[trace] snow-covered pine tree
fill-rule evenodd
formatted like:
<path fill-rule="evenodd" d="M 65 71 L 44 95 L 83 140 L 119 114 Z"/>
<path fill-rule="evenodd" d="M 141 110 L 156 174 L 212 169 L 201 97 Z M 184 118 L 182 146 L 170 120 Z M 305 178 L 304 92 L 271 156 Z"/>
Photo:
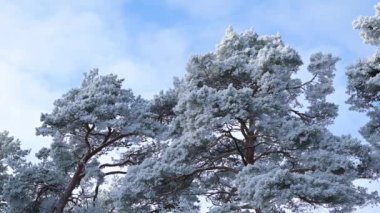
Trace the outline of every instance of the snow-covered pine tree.
<path fill-rule="evenodd" d="M 357 206 L 362 206 L 372 202 L 378 202 L 377 193 L 368 193 L 365 188 L 354 185 L 353 181 L 359 178 L 375 178 L 376 172 L 371 166 L 370 147 L 349 136 L 334 136 L 327 128 L 337 115 L 337 106 L 327 101 L 325 97 L 335 91 L 332 84 L 336 62 L 340 59 L 329 54 L 316 53 L 311 56 L 307 68 L 313 78 L 303 82 L 295 76 L 303 62 L 295 50 L 283 43 L 280 36 L 259 36 L 253 31 L 237 34 L 230 27 L 215 52 L 195 56 L 190 59 L 185 77 L 177 83 L 175 97 L 178 101 L 174 109 L 175 118 L 169 123 L 171 130 L 168 134 L 169 146 L 154 158 L 148 158 L 139 165 L 131 167 L 115 194 L 118 199 L 118 210 L 126 212 L 199 212 L 199 197 L 205 197 L 212 205 L 210 212 L 284 212 L 284 208 L 294 211 L 302 211 L 310 207 L 325 207 L 335 212 L 350 212 Z"/>
<path fill-rule="evenodd" d="M 37 135 L 50 136 L 54 138 L 50 149 L 44 148 L 36 155 L 44 161 L 39 168 L 43 167 L 48 170 L 51 168 L 56 174 L 58 182 L 53 184 L 60 189 L 49 203 L 50 208 L 45 211 L 59 213 L 69 210 L 82 212 L 88 209 L 92 212 L 102 212 L 107 211 L 98 206 L 99 188 L 104 182 L 106 176 L 126 173 L 125 166 L 137 164 L 155 151 L 157 147 L 155 138 L 162 129 L 150 111 L 150 103 L 139 97 L 135 97 L 130 90 L 122 88 L 122 80 L 111 74 L 103 76 L 99 75 L 97 69 L 86 74 L 80 88 L 71 90 L 54 102 L 54 108 L 52 112 L 41 116 L 42 126 L 37 129 Z M 100 157 L 106 156 L 117 148 L 122 154 L 111 162 L 105 162 L 106 158 L 101 161 Z M 20 181 L 26 176 L 22 173 L 15 178 Z M 35 198 L 41 191 L 41 187 L 36 190 Z M 37 206 L 41 212 L 42 206 Z M 114 158 L 115 151 L 111 156 Z"/>
<path fill-rule="evenodd" d="M 10 210 L 9 200 L 10 200 L 9 194 L 7 193 L 7 189 L 11 184 L 9 180 L 12 176 L 12 172 L 24 168 L 27 163 L 24 157 L 29 154 L 29 150 L 24 150 L 20 148 L 21 142 L 18 140 L 11 136 L 9 136 L 9 132 L 4 131 L 0 133 L 0 212 L 9 212 Z"/>
<path fill-rule="evenodd" d="M 356 63 L 348 67 L 347 73 L 348 81 L 347 91 L 350 96 L 348 103 L 351 104 L 353 110 L 364 112 L 366 112 L 370 119 L 370 121 L 361 129 L 361 133 L 366 140 L 376 147 L 380 152 L 380 50 L 378 49 L 375 54 L 368 58 L 360 60 Z M 380 47 L 380 3 L 375 6 L 376 13 L 375 16 L 369 17 L 360 17 L 354 21 L 354 28 L 360 30 L 363 39 L 365 43 L 373 45 L 376 47 Z"/>

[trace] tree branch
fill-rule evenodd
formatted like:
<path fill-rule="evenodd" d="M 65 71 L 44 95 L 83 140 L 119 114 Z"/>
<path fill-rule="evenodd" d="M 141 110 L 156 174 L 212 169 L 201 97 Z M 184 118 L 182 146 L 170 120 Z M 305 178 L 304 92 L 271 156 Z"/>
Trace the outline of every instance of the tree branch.
<path fill-rule="evenodd" d="M 312 83 L 318 75 L 319 74 L 315 74 L 312 78 L 312 79 L 297 86 L 293 87 L 286 87 L 286 90 L 293 89 L 297 89 L 301 88 L 306 85 Z"/>
<path fill-rule="evenodd" d="M 127 165 L 133 165 L 137 164 L 129 159 L 128 159 L 124 161 L 119 163 L 113 163 L 115 164 L 110 163 L 106 163 L 99 166 L 100 169 L 107 167 L 119 167 Z"/>
<path fill-rule="evenodd" d="M 90 144 L 89 137 L 91 133 L 95 128 L 95 125 L 92 125 L 91 128 L 89 124 L 85 124 L 86 133 L 85 136 L 85 142 L 88 149 L 89 150 L 91 150 L 91 146 Z"/>
<path fill-rule="evenodd" d="M 230 131 L 226 131 L 227 135 L 228 133 L 227 137 L 230 137 L 234 142 L 236 149 L 238 152 L 241 158 L 244 165 L 245 165 L 246 167 L 247 163 L 245 159 L 244 154 L 240 148 L 239 147 L 238 143 L 240 140 L 233 136 L 231 132 Z"/>
<path fill-rule="evenodd" d="M 127 174 L 127 172 L 121 171 L 113 171 L 105 173 L 104 172 L 104 176 L 112 175 L 119 174 Z"/>
<path fill-rule="evenodd" d="M 311 116 L 306 114 L 307 113 L 302 113 L 296 110 L 291 109 L 290 111 L 294 113 L 299 116 L 302 120 L 306 122 L 310 122 L 314 117 L 315 119 L 315 116 Z"/>

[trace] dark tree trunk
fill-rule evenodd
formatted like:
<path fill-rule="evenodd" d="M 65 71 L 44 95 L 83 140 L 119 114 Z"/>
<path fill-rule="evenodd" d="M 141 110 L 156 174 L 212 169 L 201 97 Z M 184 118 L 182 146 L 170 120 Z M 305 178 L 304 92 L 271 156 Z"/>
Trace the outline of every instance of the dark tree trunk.
<path fill-rule="evenodd" d="M 97 154 L 105 148 L 111 145 L 117 141 L 130 136 L 135 135 L 135 133 L 123 134 L 118 135 L 113 138 L 109 138 L 113 135 L 113 130 L 110 128 L 108 128 L 108 132 L 103 141 L 102 144 L 95 148 L 90 145 L 89 139 L 89 135 L 91 131 L 96 127 L 94 126 L 87 128 L 87 133 L 85 137 L 85 142 L 88 148 L 87 152 L 83 158 L 78 162 L 75 172 L 63 194 L 56 205 L 53 212 L 56 213 L 63 213 L 65 207 L 69 201 L 73 191 L 80 183 L 85 174 L 85 167 L 91 158 Z"/>
<path fill-rule="evenodd" d="M 255 138 L 247 138 L 245 142 L 244 153 L 244 157 L 247 164 L 254 164 L 254 160 L 255 150 L 254 146 Z"/>
<path fill-rule="evenodd" d="M 245 165 L 254 164 L 255 160 L 255 149 L 256 137 L 254 133 L 254 119 L 250 119 L 249 122 L 245 121 L 241 119 L 238 119 L 238 120 L 240 124 L 240 130 L 245 139 L 244 146 L 244 153 Z"/>
<path fill-rule="evenodd" d="M 79 162 L 77 166 L 74 174 L 70 182 L 65 190 L 63 195 L 62 196 L 59 200 L 54 210 L 54 213 L 63 213 L 64 209 L 68 202 L 72 194 L 72 192 L 79 184 L 83 176 L 84 169 L 85 167 L 85 163 L 83 162 Z"/>

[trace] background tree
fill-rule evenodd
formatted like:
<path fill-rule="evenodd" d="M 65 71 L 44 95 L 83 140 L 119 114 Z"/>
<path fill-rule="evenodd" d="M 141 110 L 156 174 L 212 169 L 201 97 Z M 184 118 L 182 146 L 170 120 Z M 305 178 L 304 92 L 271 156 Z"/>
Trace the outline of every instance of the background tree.
<path fill-rule="evenodd" d="M 8 180 L 4 187 L 4 193 L 8 206 L 8 212 L 22 212 L 29 213 L 33 212 L 50 213 L 52 212 L 56 201 L 64 189 L 65 185 L 63 184 L 67 183 L 68 179 L 64 174 L 56 170 L 54 165 L 42 163 L 37 164 L 28 164 L 17 170 L 14 173 Z"/>
<path fill-rule="evenodd" d="M 54 110 L 49 114 L 41 114 L 42 127 L 37 128 L 37 135 L 50 136 L 54 139 L 50 149 L 45 148 L 38 153 L 39 157 L 45 160 L 56 173 L 60 174 L 61 180 L 58 185 L 62 188 L 58 194 L 58 200 L 52 200 L 54 212 L 62 212 L 66 209 L 76 211 L 90 208 L 94 211 L 100 191 L 99 187 L 104 183 L 106 176 L 127 173 L 122 167 L 139 163 L 142 159 L 155 151 L 155 144 L 154 135 L 161 127 L 157 125 L 149 110 L 149 103 L 141 98 L 133 95 L 131 91 L 122 88 L 122 81 L 114 75 L 99 76 L 97 69 L 86 74 L 80 88 L 71 90 L 54 102 Z M 109 163 L 105 163 L 107 159 L 103 157 L 111 153 L 115 154 L 114 150 L 119 150 L 121 156 Z"/>
<path fill-rule="evenodd" d="M 304 208 L 322 206 L 337 212 L 350 212 L 355 207 L 378 201 L 377 193 L 367 193 L 365 188 L 354 186 L 353 181 L 358 178 L 374 178 L 377 174 L 371 167 L 370 147 L 363 145 L 357 140 L 347 136 L 338 137 L 331 134 L 327 128 L 333 121 L 337 114 L 337 106 L 327 101 L 325 97 L 334 91 L 332 84 L 337 57 L 327 54 L 318 53 L 311 56 L 307 69 L 312 75 L 311 80 L 303 82 L 294 76 L 303 62 L 295 50 L 284 44 L 279 36 L 259 36 L 253 31 L 237 34 L 229 27 L 223 40 L 218 46 L 215 52 L 192 57 L 188 64 L 186 75 L 176 88 L 178 101 L 174 109 L 175 117 L 170 123 L 169 145 L 157 157 L 147 159 L 139 165 L 131 167 L 120 187 L 118 207 L 120 211 L 147 211 L 158 212 L 175 211 L 198 212 L 200 208 L 197 204 L 199 196 L 204 196 L 213 206 L 210 212 L 223 212 L 256 210 L 254 212 L 282 212 L 286 209 L 304 211 Z"/>
<path fill-rule="evenodd" d="M 0 132 L 0 211 L 3 212 L 9 211 L 10 207 L 8 202 L 9 198 L 8 194 L 6 193 L 6 189 L 9 184 L 9 179 L 12 175 L 12 172 L 18 170 L 23 167 L 26 163 L 25 156 L 29 154 L 29 150 L 22 150 L 20 147 L 20 141 L 9 135 L 8 131 Z"/>
<path fill-rule="evenodd" d="M 367 112 L 370 120 L 360 131 L 364 138 L 373 145 L 377 147 L 380 152 L 380 52 L 378 49 L 375 54 L 367 59 L 363 59 L 352 65 L 347 70 L 348 82 L 347 91 L 350 96 L 348 103 L 351 104 L 351 109 L 363 112 Z M 353 24 L 355 29 L 361 30 L 362 37 L 365 43 L 379 47 L 380 43 L 380 3 L 375 6 L 376 13 L 375 16 L 369 17 L 359 17 Z"/>

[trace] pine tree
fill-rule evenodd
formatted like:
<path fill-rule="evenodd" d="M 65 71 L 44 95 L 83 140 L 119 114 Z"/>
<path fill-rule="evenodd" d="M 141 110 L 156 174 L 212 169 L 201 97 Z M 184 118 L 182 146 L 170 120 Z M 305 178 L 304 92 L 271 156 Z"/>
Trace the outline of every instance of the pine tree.
<path fill-rule="evenodd" d="M 350 96 L 348 103 L 351 104 L 351 109 L 362 112 L 366 112 L 370 119 L 370 121 L 361 129 L 361 133 L 365 139 L 380 150 L 380 52 L 378 48 L 376 53 L 369 58 L 360 60 L 356 63 L 350 66 L 347 71 L 348 81 L 347 91 Z M 354 28 L 360 30 L 363 39 L 365 43 L 370 44 L 376 47 L 380 47 L 380 3 L 375 6 L 376 13 L 375 16 L 369 17 L 360 17 L 354 21 Z"/>
<path fill-rule="evenodd" d="M 106 176 L 122 174 L 123 176 L 127 171 L 123 167 L 137 164 L 156 150 L 154 137 L 161 129 L 150 111 L 150 103 L 139 97 L 135 97 L 131 91 L 122 88 L 122 81 L 114 75 L 99 76 L 97 69 L 86 74 L 80 88 L 71 90 L 54 102 L 54 108 L 52 112 L 41 116 L 42 126 L 37 129 L 37 135 L 50 136 L 54 139 L 50 149 L 45 148 L 38 153 L 38 157 L 56 173 L 58 177 L 62 177 L 60 182 L 55 184 L 61 188 L 57 197 L 50 202 L 54 212 L 59 213 L 69 209 L 78 209 L 82 211 L 87 208 L 91 208 L 91 211 L 95 211 L 100 190 L 99 188 L 104 182 Z M 98 159 L 110 154 L 114 155 L 114 150 L 120 150 L 121 156 L 109 163 Z"/>
<path fill-rule="evenodd" d="M 0 211 L 2 212 L 9 211 L 10 208 L 9 203 L 9 194 L 7 193 L 7 189 L 11 183 L 10 184 L 9 180 L 12 176 L 12 171 L 16 171 L 24 167 L 27 163 L 25 156 L 29 154 L 29 150 L 24 150 L 20 148 L 21 142 L 18 140 L 11 136 L 9 136 L 9 132 L 4 131 L 0 133 Z"/>
<path fill-rule="evenodd" d="M 332 83 L 336 64 L 339 59 L 329 54 L 317 53 L 312 55 L 307 68 L 313 78 L 304 82 L 294 76 L 302 64 L 301 58 L 295 50 L 283 43 L 280 36 L 259 36 L 253 31 L 237 34 L 230 27 L 215 52 L 194 56 L 189 60 L 185 77 L 176 83 L 176 95 L 177 103 L 173 110 L 175 116 L 169 125 L 171 130 L 167 133 L 168 146 L 157 157 L 147 159 L 139 165 L 130 168 L 129 172 L 121 183 L 117 207 L 120 211 L 139 212 L 165 212 L 170 211 L 199 212 L 199 197 L 205 197 L 213 206 L 210 212 L 239 212 L 243 211 L 268 212 L 284 212 L 286 208 L 295 211 L 302 211 L 306 208 L 322 206 L 337 212 L 349 212 L 359 206 L 378 201 L 377 193 L 368 193 L 365 188 L 354 185 L 353 181 L 359 178 L 373 178 L 378 174 L 372 167 L 371 149 L 350 136 L 334 136 L 327 128 L 337 115 L 337 106 L 327 101 L 325 97 L 334 91 Z"/>

